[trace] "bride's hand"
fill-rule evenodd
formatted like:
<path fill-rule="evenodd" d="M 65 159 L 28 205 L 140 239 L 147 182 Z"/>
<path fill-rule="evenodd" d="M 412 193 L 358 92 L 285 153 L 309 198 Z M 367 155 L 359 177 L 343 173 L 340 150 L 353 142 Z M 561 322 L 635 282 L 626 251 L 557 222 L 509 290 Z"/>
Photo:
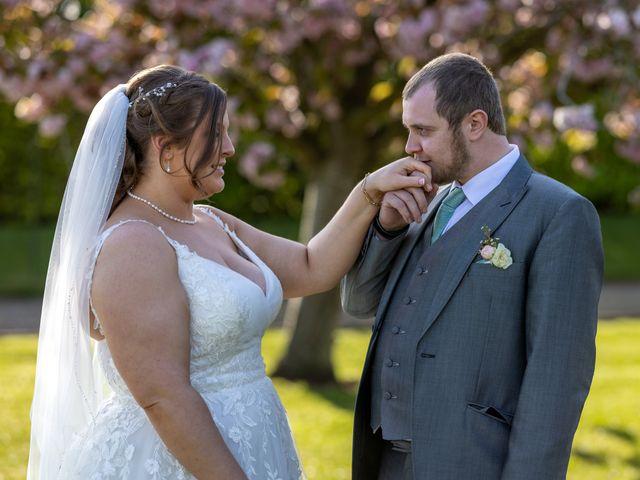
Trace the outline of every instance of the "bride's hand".
<path fill-rule="evenodd" d="M 379 203 L 385 193 L 392 191 L 410 188 L 421 188 L 430 193 L 432 189 L 431 180 L 431 169 L 426 163 L 416 160 L 412 157 L 405 157 L 388 164 L 368 175 L 366 182 L 366 189 L 368 193 L 375 201 Z"/>
<path fill-rule="evenodd" d="M 376 203 L 382 203 L 379 219 L 383 228 L 391 230 L 398 229 L 413 221 L 420 221 L 434 195 L 438 187 L 431 182 L 431 168 L 426 164 L 416 160 L 412 157 L 406 157 L 389 164 L 369 175 L 366 182 L 366 190 Z"/>
<path fill-rule="evenodd" d="M 428 193 L 422 188 L 411 188 L 389 192 L 385 193 L 382 202 L 382 206 L 379 212 L 378 217 L 379 224 L 386 230 L 390 231 L 399 230 L 403 228 L 414 221 L 420 223 L 423 215 L 437 194 L 438 190 L 438 185 L 432 182 L 433 189 Z M 411 175 L 423 175 L 416 171 Z"/>

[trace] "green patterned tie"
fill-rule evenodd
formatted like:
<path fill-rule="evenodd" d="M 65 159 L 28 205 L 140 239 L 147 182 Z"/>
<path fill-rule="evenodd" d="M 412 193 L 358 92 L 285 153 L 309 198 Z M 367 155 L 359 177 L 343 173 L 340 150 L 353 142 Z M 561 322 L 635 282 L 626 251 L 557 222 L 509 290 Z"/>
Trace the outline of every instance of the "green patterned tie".
<path fill-rule="evenodd" d="M 432 244 L 442 235 L 443 231 L 456 209 L 466 198 L 464 192 L 460 187 L 456 187 L 449 192 L 438 209 L 434 222 L 432 233 L 431 242 Z"/>

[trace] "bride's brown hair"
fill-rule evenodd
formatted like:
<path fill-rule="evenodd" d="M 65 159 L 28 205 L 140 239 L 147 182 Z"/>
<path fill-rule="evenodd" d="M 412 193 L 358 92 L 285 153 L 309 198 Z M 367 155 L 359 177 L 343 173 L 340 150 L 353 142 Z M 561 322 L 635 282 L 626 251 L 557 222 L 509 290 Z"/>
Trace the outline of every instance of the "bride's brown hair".
<path fill-rule="evenodd" d="M 209 164 L 213 154 L 219 159 L 222 136 L 219 134 L 227 103 L 226 93 L 217 85 L 207 80 L 202 76 L 175 66 L 160 65 L 139 72 L 132 76 L 127 84 L 126 93 L 131 102 L 127 118 L 125 155 L 122 171 L 112 205 L 110 214 L 124 198 L 128 190 L 133 187 L 142 173 L 147 150 L 152 137 L 156 135 L 166 135 L 170 140 L 163 144 L 159 153 L 160 160 L 165 147 L 172 145 L 185 149 L 184 166 L 194 187 L 201 190 L 198 174 Z M 204 150 L 192 168 L 187 164 L 186 153 L 197 127 L 204 123 L 206 139 Z M 168 84 L 176 85 L 164 89 L 161 95 L 147 94 Z"/>

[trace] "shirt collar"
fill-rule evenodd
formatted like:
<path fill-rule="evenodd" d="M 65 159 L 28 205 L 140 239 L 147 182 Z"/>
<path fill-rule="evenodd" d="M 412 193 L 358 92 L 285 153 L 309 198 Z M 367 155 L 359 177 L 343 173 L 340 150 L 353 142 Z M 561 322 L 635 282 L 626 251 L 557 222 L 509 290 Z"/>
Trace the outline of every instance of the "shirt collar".
<path fill-rule="evenodd" d="M 496 187 L 499 185 L 520 157 L 520 152 L 517 145 L 510 144 L 511 150 L 496 162 L 480 172 L 470 179 L 462 186 L 456 179 L 451 185 L 451 189 L 461 187 L 468 201 L 474 206 L 478 203 Z"/>

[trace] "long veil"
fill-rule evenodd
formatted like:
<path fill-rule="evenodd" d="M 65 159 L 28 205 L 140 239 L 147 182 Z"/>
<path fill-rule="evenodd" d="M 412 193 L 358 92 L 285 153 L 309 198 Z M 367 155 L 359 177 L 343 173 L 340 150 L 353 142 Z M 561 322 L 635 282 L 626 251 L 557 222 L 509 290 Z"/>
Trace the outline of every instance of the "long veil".
<path fill-rule="evenodd" d="M 31 440 L 27 479 L 32 480 L 49 480 L 57 477 L 64 453 L 71 443 L 94 418 L 96 409 L 101 399 L 101 387 L 96 379 L 92 359 L 92 342 L 89 335 L 89 294 L 87 290 L 89 270 L 94 246 L 110 210 L 123 165 L 129 100 L 125 93 L 126 85 L 119 85 L 107 93 L 95 106 L 88 120 L 66 187 L 57 223 L 49 264 L 43 301 L 39 338 L 34 395 L 31 412 Z"/>

